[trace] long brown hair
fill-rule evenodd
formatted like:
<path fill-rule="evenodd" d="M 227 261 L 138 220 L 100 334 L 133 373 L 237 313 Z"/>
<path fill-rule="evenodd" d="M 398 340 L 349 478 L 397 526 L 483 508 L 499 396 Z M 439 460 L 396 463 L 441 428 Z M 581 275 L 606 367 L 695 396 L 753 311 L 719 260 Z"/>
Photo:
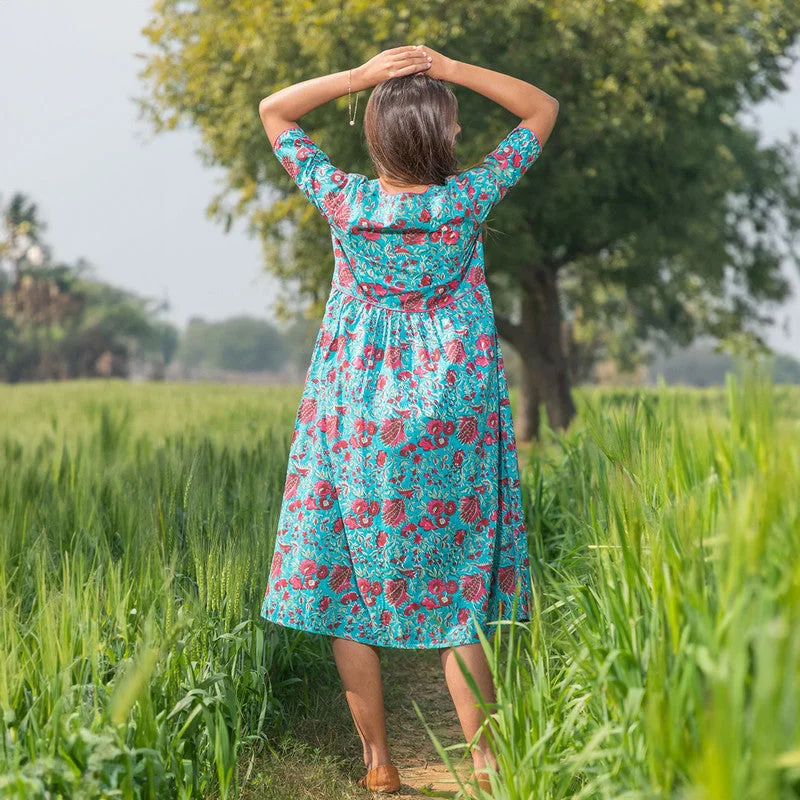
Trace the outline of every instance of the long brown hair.
<path fill-rule="evenodd" d="M 365 107 L 364 130 L 370 156 L 378 172 L 393 183 L 413 185 L 422 184 L 444 184 L 447 177 L 459 172 L 455 152 L 454 134 L 457 126 L 458 108 L 457 99 L 452 90 L 444 81 L 418 73 L 382 81 L 374 88 Z"/>

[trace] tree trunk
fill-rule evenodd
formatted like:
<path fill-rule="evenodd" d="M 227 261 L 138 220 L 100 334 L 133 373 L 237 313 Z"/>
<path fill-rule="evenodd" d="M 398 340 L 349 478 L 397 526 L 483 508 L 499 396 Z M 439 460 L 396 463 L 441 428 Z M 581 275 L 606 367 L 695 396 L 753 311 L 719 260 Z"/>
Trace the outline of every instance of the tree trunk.
<path fill-rule="evenodd" d="M 515 424 L 515 436 L 521 442 L 539 437 L 539 407 L 544 404 L 550 426 L 554 429 L 565 429 L 577 413 L 570 391 L 569 366 L 562 339 L 562 323 L 557 284 L 557 273 L 553 270 L 531 268 L 524 276 L 520 284 L 522 308 L 521 321 L 515 324 L 504 318 L 497 317 L 498 333 L 517 349 L 521 357 L 522 371 L 519 408 Z"/>

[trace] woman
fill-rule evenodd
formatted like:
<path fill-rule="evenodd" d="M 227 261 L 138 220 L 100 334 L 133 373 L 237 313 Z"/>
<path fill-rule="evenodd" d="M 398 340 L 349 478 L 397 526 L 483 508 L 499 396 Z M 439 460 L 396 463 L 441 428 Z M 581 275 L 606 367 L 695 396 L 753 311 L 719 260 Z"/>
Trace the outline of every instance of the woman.
<path fill-rule="evenodd" d="M 476 629 L 501 619 L 528 620 L 531 586 L 515 443 L 505 373 L 483 268 L 482 222 L 535 161 L 555 124 L 559 103 L 526 81 L 443 56 L 424 45 L 390 48 L 356 68 L 308 80 L 281 90 L 260 101 L 260 116 L 276 157 L 330 225 L 335 262 L 332 286 L 297 413 L 274 555 L 261 614 L 269 621 L 331 636 L 333 653 L 363 748 L 367 773 L 358 784 L 372 790 L 397 791 L 401 783 L 387 745 L 378 647 L 439 648 L 446 678 L 467 742 L 474 737 L 484 719 L 454 655 L 458 651 L 488 704 L 496 701 L 491 675 Z M 322 103 L 375 86 L 366 106 L 364 128 L 377 179 L 339 170 L 296 121 Z M 522 120 L 479 165 L 459 173 L 454 154 L 458 125 L 456 97 L 446 82 L 463 85 L 498 103 Z M 471 756 L 480 785 L 488 788 L 488 771 L 497 767 L 484 733 Z"/>

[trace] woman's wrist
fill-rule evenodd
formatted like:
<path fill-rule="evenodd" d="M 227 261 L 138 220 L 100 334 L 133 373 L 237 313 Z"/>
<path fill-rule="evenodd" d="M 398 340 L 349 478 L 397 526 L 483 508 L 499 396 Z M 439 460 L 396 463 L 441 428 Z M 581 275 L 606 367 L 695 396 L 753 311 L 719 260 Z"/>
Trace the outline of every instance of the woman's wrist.
<path fill-rule="evenodd" d="M 442 79 L 448 82 L 454 83 L 458 83 L 457 78 L 461 64 L 458 60 L 447 57 L 444 58 L 442 70 Z"/>
<path fill-rule="evenodd" d="M 364 64 L 358 66 L 351 69 L 350 74 L 351 78 L 350 79 L 351 91 L 355 92 L 370 88 L 371 88 L 368 77 L 365 73 Z"/>

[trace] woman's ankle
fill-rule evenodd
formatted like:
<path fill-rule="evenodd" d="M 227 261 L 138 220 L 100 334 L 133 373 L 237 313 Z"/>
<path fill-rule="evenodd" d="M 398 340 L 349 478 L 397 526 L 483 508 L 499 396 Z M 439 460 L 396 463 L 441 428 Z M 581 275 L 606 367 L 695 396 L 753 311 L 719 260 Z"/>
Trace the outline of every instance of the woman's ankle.
<path fill-rule="evenodd" d="M 380 765 L 392 763 L 391 755 L 388 749 L 374 748 L 366 754 L 364 759 L 367 770 L 373 769 Z"/>
<path fill-rule="evenodd" d="M 498 771 L 498 767 L 497 760 L 491 752 L 486 753 L 479 751 L 473 751 L 472 758 L 474 770 L 477 774 L 483 775 L 488 774 L 489 771 Z"/>

